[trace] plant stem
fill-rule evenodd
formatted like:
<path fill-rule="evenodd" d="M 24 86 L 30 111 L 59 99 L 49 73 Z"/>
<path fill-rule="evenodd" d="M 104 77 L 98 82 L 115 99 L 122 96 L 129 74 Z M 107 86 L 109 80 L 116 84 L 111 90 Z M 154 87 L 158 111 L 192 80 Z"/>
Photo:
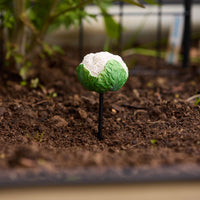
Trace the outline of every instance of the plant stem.
<path fill-rule="evenodd" d="M 98 135 L 97 136 L 99 140 L 102 140 L 103 139 L 102 134 L 102 130 L 103 124 L 102 126 L 103 122 L 103 93 L 100 93 L 99 96 L 99 120 L 98 131 Z"/>
<path fill-rule="evenodd" d="M 84 6 L 89 4 L 93 2 L 95 0 L 87 0 L 83 1 L 80 1 L 82 2 L 78 4 L 78 5 L 67 8 L 53 15 L 52 14 L 52 18 L 51 16 L 52 20 L 56 19 L 56 18 L 65 13 L 71 11 L 73 11 L 80 8 L 84 7 Z"/>
<path fill-rule="evenodd" d="M 23 48 L 23 47 L 20 46 L 22 40 L 24 35 L 24 24 L 21 20 L 21 17 L 26 10 L 25 6 L 26 2 L 26 0 L 14 0 L 13 3 L 14 10 L 14 14 L 16 19 L 15 31 L 13 33 L 13 37 L 12 35 L 13 41 L 17 46 L 17 47 L 21 52 Z"/>
<path fill-rule="evenodd" d="M 50 8 L 48 13 L 45 19 L 40 31 L 37 31 L 37 30 L 34 25 L 30 22 L 30 20 L 26 17 L 23 19 L 25 24 L 29 27 L 33 34 L 32 35 L 31 41 L 28 49 L 28 53 L 30 52 L 31 55 L 31 51 L 36 47 L 38 43 L 41 45 L 42 45 L 42 41 L 49 27 L 52 22 L 51 16 L 52 16 L 55 10 L 57 5 L 59 2 L 59 0 L 52 0 Z"/>
<path fill-rule="evenodd" d="M 47 15 L 45 21 L 44 19 L 44 23 L 39 34 L 39 38 L 42 40 L 46 33 L 50 25 L 53 21 L 54 19 L 52 17 L 53 13 L 54 13 L 57 6 L 59 2 L 59 0 L 53 0 L 51 4 L 50 9 Z"/>
<path fill-rule="evenodd" d="M 26 9 L 26 0 L 14 0 L 13 2 L 14 12 L 16 20 L 15 30 L 14 31 L 12 37 L 13 43 L 16 44 L 17 51 L 20 55 L 24 56 L 25 54 L 25 43 L 26 45 L 25 36 L 25 26 L 23 22 L 21 20 L 21 16 L 25 13 Z M 19 65 L 21 64 L 17 64 L 17 69 L 19 70 L 21 66 Z"/>
<path fill-rule="evenodd" d="M 52 0 L 52 3 L 49 13 L 46 18 L 45 23 L 44 23 L 42 28 L 39 34 L 39 38 L 42 40 L 46 33 L 51 23 L 60 16 L 67 12 L 73 11 L 77 9 L 81 8 L 88 4 L 93 2 L 95 0 L 90 0 L 80 1 L 82 2 L 78 4 L 78 5 L 67 8 L 59 12 L 55 13 L 54 14 L 55 10 L 55 9 L 57 5 L 59 2 L 58 0 L 54 0 L 53 2 Z"/>
<path fill-rule="evenodd" d="M 59 0 L 52 0 L 52 1 L 48 14 L 45 19 L 40 31 L 39 32 L 35 32 L 34 30 L 33 34 L 28 50 L 28 52 L 30 52 L 34 49 L 37 44 L 37 43 L 42 44 L 42 40 L 43 40 L 49 27 L 53 22 L 53 21 L 61 15 L 67 12 L 77 10 L 75 9 L 81 8 L 88 4 L 93 2 L 95 0 L 89 0 L 81 1 L 78 5 L 69 7 L 61 11 L 56 13 L 55 11 L 57 6 L 59 2 Z M 31 26 L 29 26 L 31 29 L 32 30 L 36 29 L 31 25 Z M 29 24 L 30 25 L 30 21 Z"/>

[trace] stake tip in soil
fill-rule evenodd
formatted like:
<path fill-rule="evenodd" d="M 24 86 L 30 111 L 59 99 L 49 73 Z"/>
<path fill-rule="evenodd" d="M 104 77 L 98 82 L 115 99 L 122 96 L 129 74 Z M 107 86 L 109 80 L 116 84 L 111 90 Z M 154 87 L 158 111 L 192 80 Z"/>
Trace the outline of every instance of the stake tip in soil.
<path fill-rule="evenodd" d="M 98 131 L 98 135 L 97 136 L 99 140 L 102 140 L 103 139 L 102 134 L 103 120 L 103 93 L 100 93 L 99 96 L 99 122 Z"/>

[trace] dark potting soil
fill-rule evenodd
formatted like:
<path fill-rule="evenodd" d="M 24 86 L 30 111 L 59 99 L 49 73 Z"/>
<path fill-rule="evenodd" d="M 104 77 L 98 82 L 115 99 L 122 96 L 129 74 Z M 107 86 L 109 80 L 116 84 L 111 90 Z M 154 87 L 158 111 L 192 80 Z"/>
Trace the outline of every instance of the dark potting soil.
<path fill-rule="evenodd" d="M 14 73 L 1 72 L 0 81 L 0 170 L 15 168 L 16 169 L 31 168 L 37 169 L 44 168 L 48 170 L 65 169 L 71 169 L 83 167 L 157 167 L 190 164 L 200 165 L 200 105 L 195 105 L 196 99 L 191 97 L 200 93 L 200 76 L 197 69 L 193 67 L 184 70 L 179 67 L 167 66 L 161 62 L 157 70 L 153 58 L 137 56 L 135 69 L 130 69 L 130 76 L 126 84 L 118 92 L 108 92 L 104 94 L 103 133 L 103 140 L 99 141 L 96 136 L 98 129 L 98 93 L 86 91 L 77 80 L 75 69 L 79 62 L 68 59 L 64 56 L 58 56 L 47 61 L 36 60 L 35 64 L 41 67 L 31 72 L 33 77 L 38 77 L 41 83 L 35 88 L 31 88 L 29 80 L 27 86 L 20 85 L 20 78 Z M 130 58 L 125 58 L 128 63 Z"/>

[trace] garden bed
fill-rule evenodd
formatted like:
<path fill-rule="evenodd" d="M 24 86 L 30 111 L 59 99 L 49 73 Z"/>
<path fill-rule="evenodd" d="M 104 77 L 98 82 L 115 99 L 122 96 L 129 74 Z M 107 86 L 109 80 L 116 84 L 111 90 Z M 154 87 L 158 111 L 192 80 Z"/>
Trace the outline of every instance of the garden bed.
<path fill-rule="evenodd" d="M 75 69 L 79 62 L 74 55 L 54 57 L 45 62 L 35 58 L 34 64 L 41 67 L 33 71 L 31 76 L 39 78 L 40 82 L 36 88 L 31 88 L 29 83 L 25 86 L 20 85 L 20 78 L 15 73 L 1 72 L 0 87 L 0 170 L 17 172 L 25 170 L 32 171 L 43 171 L 54 174 L 60 171 L 79 169 L 99 169 L 95 173 L 102 169 L 156 169 L 170 169 L 176 166 L 194 166 L 199 169 L 200 159 L 200 105 L 196 105 L 198 100 L 189 98 L 200 92 L 200 75 L 197 67 L 193 66 L 188 69 L 183 69 L 179 66 L 174 67 L 168 66 L 161 61 L 158 69 L 154 58 L 149 57 L 135 56 L 136 67 L 130 70 L 130 76 L 125 86 L 116 92 L 109 92 L 104 95 L 104 109 L 103 140 L 99 141 L 96 136 L 98 127 L 98 94 L 84 90 L 77 79 Z M 133 57 L 128 57 L 124 59 L 129 63 Z M 129 170 L 132 174 L 136 173 Z"/>

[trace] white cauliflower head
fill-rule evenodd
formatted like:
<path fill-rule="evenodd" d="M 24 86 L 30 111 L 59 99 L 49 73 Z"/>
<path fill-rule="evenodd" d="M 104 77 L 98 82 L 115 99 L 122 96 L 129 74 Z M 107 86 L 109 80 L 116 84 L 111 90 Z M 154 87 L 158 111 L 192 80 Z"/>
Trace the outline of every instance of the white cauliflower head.
<path fill-rule="evenodd" d="M 106 52 L 99 52 L 97 53 L 91 53 L 86 55 L 83 60 L 77 68 L 76 70 L 77 72 L 78 78 L 81 83 L 86 89 L 98 92 L 99 93 L 103 93 L 110 90 L 110 91 L 114 91 L 120 89 L 125 83 L 128 77 L 128 69 L 126 65 L 120 56 L 111 54 L 112 53 Z"/>
<path fill-rule="evenodd" d="M 104 70 L 106 63 L 110 60 L 115 60 L 119 62 L 128 74 L 128 69 L 126 65 L 120 56 L 111 54 L 112 53 L 106 52 L 100 52 L 96 53 L 91 53 L 86 55 L 83 60 L 82 63 L 85 67 L 90 73 L 93 76 L 97 77 L 102 70 Z"/>

